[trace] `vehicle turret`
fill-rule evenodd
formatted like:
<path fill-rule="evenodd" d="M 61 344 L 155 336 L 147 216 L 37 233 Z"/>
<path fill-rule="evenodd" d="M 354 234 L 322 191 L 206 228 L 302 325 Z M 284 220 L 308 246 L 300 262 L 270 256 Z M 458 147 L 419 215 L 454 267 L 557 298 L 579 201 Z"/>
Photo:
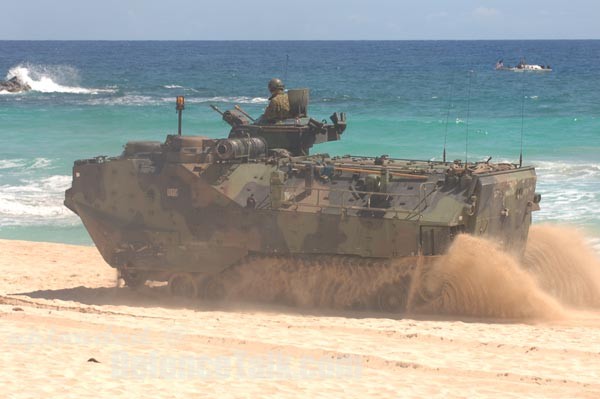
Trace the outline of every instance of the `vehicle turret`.
<path fill-rule="evenodd" d="M 291 117 L 274 123 L 262 123 L 260 119 L 257 120 L 253 118 L 239 106 L 223 112 L 218 107 L 211 105 L 213 109 L 221 114 L 224 121 L 232 127 L 228 138 L 238 138 L 255 137 L 262 138 L 266 143 L 269 149 L 283 149 L 289 151 L 293 156 L 308 155 L 313 144 L 339 140 L 346 127 L 346 113 L 335 113 L 330 116 L 331 124 L 325 120 L 319 121 L 307 115 L 308 103 L 308 89 L 294 89 L 288 91 L 291 113 Z"/>

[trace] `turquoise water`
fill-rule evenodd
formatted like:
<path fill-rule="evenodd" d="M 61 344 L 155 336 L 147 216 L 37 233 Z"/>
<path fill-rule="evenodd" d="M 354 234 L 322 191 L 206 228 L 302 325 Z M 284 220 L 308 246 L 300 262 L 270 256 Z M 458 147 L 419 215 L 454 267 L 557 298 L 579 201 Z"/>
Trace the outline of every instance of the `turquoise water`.
<path fill-rule="evenodd" d="M 446 135 L 449 159 L 464 159 L 468 141 L 468 158 L 518 161 L 522 126 L 524 163 L 537 165 L 539 177 L 538 190 L 543 195 L 542 210 L 535 215 L 536 222 L 549 221 L 573 224 L 586 229 L 597 246 L 600 242 L 600 41 L 526 41 L 320 42 L 0 42 L 0 75 L 17 75 L 29 81 L 34 90 L 20 94 L 0 93 L 0 222 L 0 237 L 89 244 L 91 240 L 77 218 L 62 206 L 64 190 L 70 186 L 70 172 L 73 160 L 92 156 L 119 154 L 125 141 L 142 139 L 163 140 L 166 134 L 176 131 L 175 96 L 185 94 L 184 133 L 225 137 L 229 128 L 209 107 L 209 103 L 225 108 L 237 103 L 257 117 L 267 103 L 266 83 L 273 76 L 284 78 L 288 87 L 310 87 L 310 114 L 321 120 L 335 111 L 347 111 L 349 125 L 342 141 L 318 146 L 315 151 L 372 155 L 387 154 L 402 158 L 440 159 Z M 495 62 L 502 57 L 506 64 L 515 64 L 522 55 L 530 62 L 553 66 L 552 73 L 517 73 L 493 70 Z M 286 72 L 286 54 L 290 57 Z"/>

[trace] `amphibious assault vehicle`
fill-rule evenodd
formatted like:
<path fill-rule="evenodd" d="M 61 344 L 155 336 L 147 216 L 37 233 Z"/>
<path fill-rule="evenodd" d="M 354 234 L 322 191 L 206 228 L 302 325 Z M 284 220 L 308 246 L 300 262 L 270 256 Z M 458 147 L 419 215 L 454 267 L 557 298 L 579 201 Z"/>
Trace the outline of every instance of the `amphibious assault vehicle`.
<path fill-rule="evenodd" d="M 128 142 L 120 156 L 77 160 L 74 165 L 72 187 L 66 191 L 65 205 L 79 216 L 106 262 L 117 269 L 127 285 L 134 287 L 149 281 L 167 281 L 172 294 L 187 296 L 202 295 L 204 284 L 228 269 L 261 258 L 300 259 L 305 264 L 334 258 L 339 264 L 372 268 L 374 264 L 393 265 L 405 269 L 404 277 L 395 282 L 392 295 L 389 288 L 375 294 L 386 307 L 401 309 L 406 306 L 410 279 L 419 266 L 444 253 L 456 235 L 463 233 L 493 238 L 516 252 L 524 250 L 533 211 L 537 210 L 540 197 L 535 193 L 536 177 L 534 168 L 509 163 L 424 161 L 351 155 L 310 154 L 312 147 L 320 143 L 339 140 L 346 129 L 345 113 L 333 113 L 330 123 L 307 117 L 308 90 L 289 90 L 293 118 L 269 125 L 257 123 L 239 107 L 223 112 L 214 107 L 231 127 L 228 138 L 217 139 L 194 135 L 167 135 L 165 142 L 143 141 Z M 180 121 L 184 98 L 178 98 Z"/>

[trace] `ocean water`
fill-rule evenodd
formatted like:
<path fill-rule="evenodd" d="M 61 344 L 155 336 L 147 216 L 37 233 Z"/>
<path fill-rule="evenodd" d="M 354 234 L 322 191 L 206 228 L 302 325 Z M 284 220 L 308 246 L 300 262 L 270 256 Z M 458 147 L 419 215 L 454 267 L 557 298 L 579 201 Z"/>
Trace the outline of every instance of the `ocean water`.
<path fill-rule="evenodd" d="M 77 217 L 62 205 L 74 160 L 99 155 L 117 155 L 127 140 L 163 140 L 166 134 L 176 132 L 175 96 L 186 95 L 183 133 L 225 138 L 229 128 L 208 105 L 213 103 L 224 109 L 238 104 L 257 117 L 267 104 L 267 81 L 275 75 L 284 79 L 287 87 L 310 87 L 309 114 L 318 119 L 326 118 L 335 111 L 346 111 L 349 125 L 341 141 L 314 147 L 314 151 L 342 154 L 389 155 L 402 158 L 441 159 L 445 140 L 449 159 L 479 160 L 492 156 L 494 160 L 517 161 L 522 141 L 524 163 L 537 166 L 542 210 L 534 215 L 536 222 L 550 221 L 574 225 L 585 229 L 592 242 L 600 249 L 600 41 L 488 41 L 226 42 L 106 42 L 0 41 L 0 77 L 17 75 L 31 84 L 33 91 L 19 94 L 0 93 L 0 238 L 7 238 L 88 244 L 92 242 Z M 528 62 L 553 66 L 552 73 L 518 73 L 493 70 L 498 58 L 514 66 L 523 55 Z"/>

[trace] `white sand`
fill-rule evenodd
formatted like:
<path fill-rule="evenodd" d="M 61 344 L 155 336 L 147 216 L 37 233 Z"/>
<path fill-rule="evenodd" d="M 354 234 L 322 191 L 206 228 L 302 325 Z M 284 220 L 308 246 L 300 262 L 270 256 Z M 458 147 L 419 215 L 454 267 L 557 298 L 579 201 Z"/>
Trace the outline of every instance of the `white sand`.
<path fill-rule="evenodd" d="M 136 293 L 126 288 L 114 288 L 116 274 L 100 257 L 95 248 L 30 242 L 0 240 L 0 343 L 0 398 L 157 397 L 193 398 L 200 397 L 383 397 L 538 397 L 543 398 L 600 397 L 600 312 L 574 312 L 569 319 L 538 324 L 508 324 L 427 319 L 394 319 L 389 316 L 365 313 L 330 312 L 322 314 L 287 308 L 177 302 L 163 295 L 159 289 L 149 289 Z M 100 363 L 87 362 L 89 358 L 97 359 Z"/>

